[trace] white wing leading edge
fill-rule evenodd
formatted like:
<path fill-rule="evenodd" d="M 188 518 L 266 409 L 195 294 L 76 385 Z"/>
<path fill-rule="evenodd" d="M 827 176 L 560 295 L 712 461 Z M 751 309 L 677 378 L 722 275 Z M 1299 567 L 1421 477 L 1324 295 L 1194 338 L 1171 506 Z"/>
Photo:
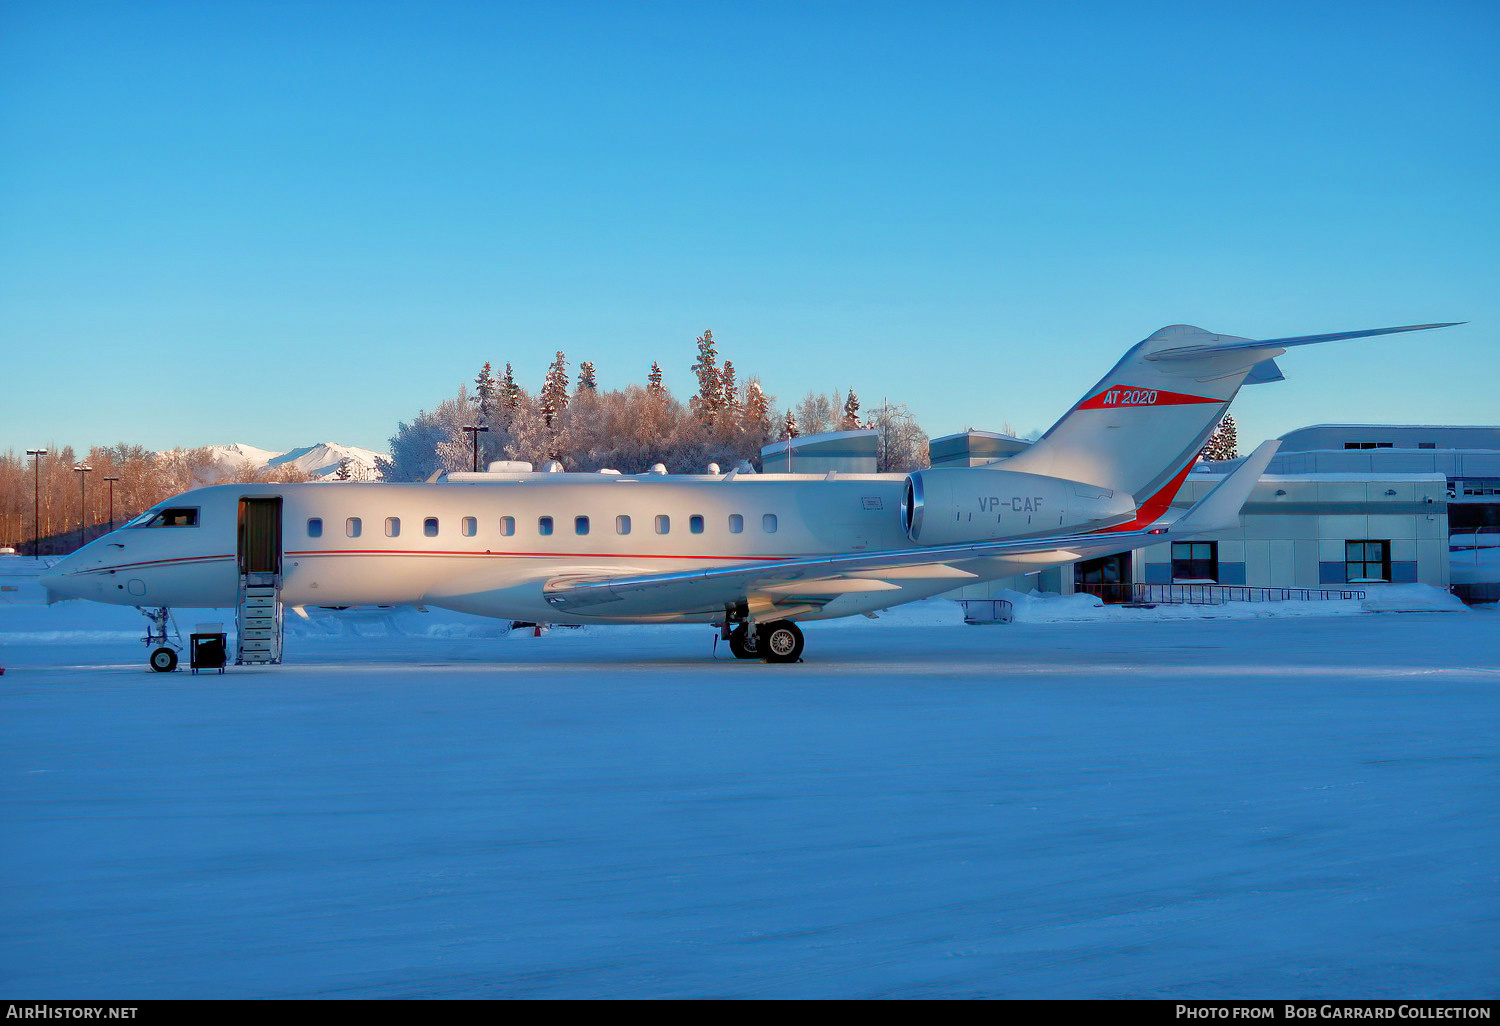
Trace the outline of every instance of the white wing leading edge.
<path fill-rule="evenodd" d="M 1280 443 L 1271 441 L 1262 444 L 1208 494 L 1174 522 L 1139 531 L 1099 531 L 883 551 L 793 557 L 755 564 L 612 576 L 591 573 L 558 575 L 544 585 L 546 602 L 560 610 L 582 614 L 612 615 L 621 607 L 606 608 L 615 602 L 631 606 L 633 615 L 643 606 L 680 613 L 710 613 L 756 597 L 779 606 L 816 606 L 843 594 L 900 589 L 899 581 L 953 579 L 953 587 L 979 575 L 963 570 L 965 561 L 1008 561 L 1023 565 L 1046 566 L 1236 526 L 1240 510 Z"/>

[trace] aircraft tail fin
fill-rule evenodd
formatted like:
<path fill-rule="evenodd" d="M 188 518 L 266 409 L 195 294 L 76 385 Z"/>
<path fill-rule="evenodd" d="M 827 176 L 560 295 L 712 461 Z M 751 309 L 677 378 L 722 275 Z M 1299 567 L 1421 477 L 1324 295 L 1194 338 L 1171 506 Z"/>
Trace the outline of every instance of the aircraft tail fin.
<path fill-rule="evenodd" d="M 1241 386 L 1282 379 L 1274 359 L 1293 346 L 1450 326 L 1446 324 L 1424 324 L 1262 340 L 1215 334 L 1194 326 L 1176 325 L 1163 328 L 1132 348 L 1104 377 L 1031 447 L 997 464 L 997 468 L 1053 476 L 1094 484 L 1132 495 L 1139 507 L 1163 511 Z"/>

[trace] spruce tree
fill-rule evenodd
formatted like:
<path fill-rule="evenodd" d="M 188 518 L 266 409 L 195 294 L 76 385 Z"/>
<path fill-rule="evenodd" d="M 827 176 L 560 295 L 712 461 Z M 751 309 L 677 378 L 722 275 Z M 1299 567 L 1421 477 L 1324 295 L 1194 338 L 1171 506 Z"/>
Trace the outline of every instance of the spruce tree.
<path fill-rule="evenodd" d="M 594 364 L 589 361 L 580 362 L 580 370 L 575 394 L 581 394 L 586 391 L 597 393 L 597 384 L 595 374 Z"/>
<path fill-rule="evenodd" d="M 799 437 L 800 432 L 796 418 L 792 410 L 788 409 L 786 412 L 782 432 L 782 439 L 790 439 Z"/>
<path fill-rule="evenodd" d="M 765 395 L 757 378 L 752 377 L 747 384 L 743 418 L 745 430 L 760 438 L 768 437 L 771 429 L 769 401 Z"/>
<path fill-rule="evenodd" d="M 690 399 L 690 405 L 706 425 L 712 425 L 722 407 L 722 386 L 721 373 L 717 364 L 717 353 L 711 330 L 706 330 L 697 340 L 699 354 L 698 361 L 690 368 L 698 376 L 699 392 Z"/>
<path fill-rule="evenodd" d="M 659 395 L 664 392 L 663 379 L 663 375 L 658 362 L 653 361 L 650 372 L 648 376 L 648 391 L 653 394 Z"/>
<path fill-rule="evenodd" d="M 507 361 L 504 374 L 498 382 L 498 400 L 505 427 L 509 426 L 520 406 L 521 396 L 521 391 L 515 380 L 511 364 Z"/>
<path fill-rule="evenodd" d="M 860 426 L 858 415 L 860 404 L 855 392 L 851 388 L 843 407 L 843 415 L 839 425 L 839 430 L 857 430 Z"/>
<path fill-rule="evenodd" d="M 557 351 L 555 359 L 548 370 L 540 396 L 541 412 L 547 426 L 552 426 L 554 419 L 568 406 L 568 394 L 569 376 L 566 369 L 566 357 L 562 351 Z"/>
<path fill-rule="evenodd" d="M 488 423 L 497 405 L 497 385 L 492 373 L 490 362 L 486 361 L 475 380 L 476 389 L 469 401 L 476 406 L 481 423 Z"/>
<path fill-rule="evenodd" d="M 1236 427 L 1232 415 L 1227 413 L 1213 431 L 1199 454 L 1199 458 L 1206 461 L 1220 461 L 1238 458 Z"/>

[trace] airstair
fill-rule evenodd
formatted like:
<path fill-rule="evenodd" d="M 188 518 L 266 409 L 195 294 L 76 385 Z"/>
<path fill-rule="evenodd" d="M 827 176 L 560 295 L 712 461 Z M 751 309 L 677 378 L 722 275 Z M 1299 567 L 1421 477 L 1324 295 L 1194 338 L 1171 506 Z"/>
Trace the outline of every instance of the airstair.
<path fill-rule="evenodd" d="M 282 579 L 281 510 L 282 501 L 279 496 L 247 497 L 240 500 L 238 556 L 240 570 L 236 619 L 236 665 L 279 664 L 282 660 L 283 624 L 283 608 L 280 597 Z"/>
<path fill-rule="evenodd" d="M 236 618 L 237 630 L 236 665 L 280 664 L 282 656 L 283 624 L 283 610 L 276 576 L 269 574 L 241 574 Z"/>

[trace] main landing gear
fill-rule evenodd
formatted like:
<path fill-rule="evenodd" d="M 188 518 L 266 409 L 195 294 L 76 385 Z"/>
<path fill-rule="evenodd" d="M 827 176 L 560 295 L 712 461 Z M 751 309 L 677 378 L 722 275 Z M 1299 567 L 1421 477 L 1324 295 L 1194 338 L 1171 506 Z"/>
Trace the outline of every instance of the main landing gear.
<path fill-rule="evenodd" d="M 147 635 L 142 639 L 149 649 L 148 664 L 156 672 L 172 672 L 178 665 L 178 651 L 182 646 L 180 642 L 180 634 L 172 620 L 173 633 L 179 633 L 179 641 L 172 641 L 167 636 L 167 623 L 171 620 L 170 611 L 167 607 L 137 608 L 148 620 Z"/>
<path fill-rule="evenodd" d="M 760 659 L 773 663 L 791 663 L 799 661 L 804 647 L 804 635 L 793 621 L 782 620 L 760 625 L 741 622 L 730 630 L 728 637 L 731 652 L 739 659 Z"/>

